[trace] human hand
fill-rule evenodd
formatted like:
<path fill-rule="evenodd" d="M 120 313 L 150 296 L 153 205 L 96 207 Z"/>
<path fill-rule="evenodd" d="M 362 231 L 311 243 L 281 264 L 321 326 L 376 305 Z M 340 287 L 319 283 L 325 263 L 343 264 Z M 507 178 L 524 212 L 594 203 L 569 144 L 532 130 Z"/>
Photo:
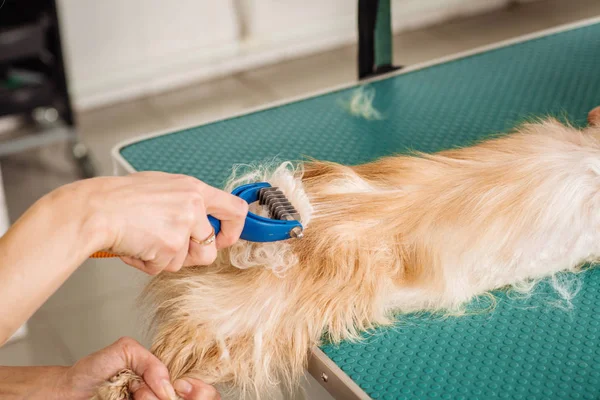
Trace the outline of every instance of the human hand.
<path fill-rule="evenodd" d="M 98 387 L 124 369 L 131 370 L 143 380 L 129 384 L 129 392 L 133 394 L 133 400 L 177 400 L 177 395 L 184 400 L 219 400 L 220 396 L 214 387 L 195 379 L 180 379 L 171 384 L 167 368 L 153 355 L 136 341 L 130 338 L 122 338 L 110 346 L 84 358 L 68 369 L 64 375 L 65 388 L 68 388 L 61 398 L 88 400 L 94 396 Z"/>
<path fill-rule="evenodd" d="M 107 233 L 103 249 L 121 255 L 124 262 L 152 275 L 157 274 L 163 270 L 173 272 L 179 270 L 182 266 L 207 265 L 213 262 L 216 257 L 217 249 L 227 247 L 237 241 L 241 233 L 248 210 L 248 204 L 242 199 L 208 185 L 192 177 L 158 172 L 142 172 L 123 177 L 107 177 L 90 179 L 86 184 L 90 191 L 90 200 L 93 211 L 101 220 L 100 224 Z M 191 241 L 190 236 L 202 242 L 211 235 L 212 229 L 206 214 L 210 214 L 221 221 L 221 229 L 214 243 L 205 245 Z"/>

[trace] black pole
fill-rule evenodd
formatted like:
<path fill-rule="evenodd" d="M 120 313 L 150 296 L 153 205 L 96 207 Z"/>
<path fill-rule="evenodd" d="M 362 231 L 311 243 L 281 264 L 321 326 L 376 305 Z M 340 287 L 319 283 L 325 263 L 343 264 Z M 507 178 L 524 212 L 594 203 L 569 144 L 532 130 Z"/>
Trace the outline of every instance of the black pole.
<path fill-rule="evenodd" d="M 379 1 L 377 0 L 358 0 L 358 78 L 362 79 L 372 74 L 373 72 L 375 60 L 375 30 Z"/>

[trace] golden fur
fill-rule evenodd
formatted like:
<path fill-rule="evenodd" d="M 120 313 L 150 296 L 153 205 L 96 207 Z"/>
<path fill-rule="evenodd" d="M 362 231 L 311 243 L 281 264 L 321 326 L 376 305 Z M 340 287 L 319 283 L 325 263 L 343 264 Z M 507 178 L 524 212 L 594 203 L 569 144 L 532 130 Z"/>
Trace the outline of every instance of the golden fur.
<path fill-rule="evenodd" d="M 247 179 L 280 182 L 284 175 L 292 185 L 280 185 L 300 210 L 306 227 L 304 239 L 275 244 L 236 243 L 208 267 L 196 267 L 157 276 L 146 289 L 155 332 L 152 350 L 168 367 L 173 379 L 190 375 L 212 384 L 225 384 L 266 397 L 270 387 L 280 382 L 293 387 L 302 375 L 310 348 L 324 337 L 335 342 L 356 338 L 373 326 L 391 324 L 394 312 L 433 311 L 456 312 L 474 297 L 499 288 L 548 277 L 560 271 L 575 271 L 584 262 L 595 260 L 600 254 L 599 214 L 600 190 L 600 127 L 592 126 L 579 130 L 550 119 L 521 126 L 515 132 L 468 147 L 427 154 L 387 157 L 364 165 L 348 166 L 311 160 L 300 170 L 257 171 Z M 600 125 L 600 107 L 589 114 L 591 124 Z M 117 399 L 117 388 L 98 398 Z"/>

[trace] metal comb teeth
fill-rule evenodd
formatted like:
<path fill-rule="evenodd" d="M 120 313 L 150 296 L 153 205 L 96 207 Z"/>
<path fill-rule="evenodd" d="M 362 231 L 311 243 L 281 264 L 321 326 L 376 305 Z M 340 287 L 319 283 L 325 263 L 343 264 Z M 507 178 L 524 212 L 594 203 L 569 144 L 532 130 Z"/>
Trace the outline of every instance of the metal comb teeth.
<path fill-rule="evenodd" d="M 300 221 L 300 215 L 282 192 L 276 187 L 271 187 L 267 188 L 264 188 L 259 191 L 259 204 L 266 206 L 271 217 L 280 220 L 295 220 Z"/>

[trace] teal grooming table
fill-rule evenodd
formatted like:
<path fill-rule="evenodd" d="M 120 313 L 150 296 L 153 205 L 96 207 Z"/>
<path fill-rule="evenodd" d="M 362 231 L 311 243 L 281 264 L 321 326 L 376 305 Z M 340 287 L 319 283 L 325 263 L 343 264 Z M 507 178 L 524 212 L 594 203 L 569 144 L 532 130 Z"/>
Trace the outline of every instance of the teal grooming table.
<path fill-rule="evenodd" d="M 576 125 L 585 125 L 588 111 L 600 104 L 600 19 L 594 19 L 424 65 L 409 68 L 365 82 L 376 91 L 374 105 L 384 116 L 383 120 L 369 121 L 349 115 L 341 104 L 352 96 L 357 84 L 204 125 L 150 135 L 118 146 L 113 153 L 119 173 L 147 170 L 155 170 L 192 175 L 220 187 L 229 175 L 233 164 L 254 162 L 274 158 L 297 160 L 304 156 L 350 164 L 363 163 L 379 157 L 412 149 L 430 152 L 467 144 L 492 134 L 505 131 L 528 118 L 545 114 L 567 117 Z M 402 316 L 396 326 L 369 333 L 361 343 L 324 344 L 312 352 L 308 370 L 336 399 L 491 399 L 600 399 L 600 269 L 590 269 L 581 275 L 583 285 L 568 310 L 549 304 L 559 299 L 546 283 L 541 284 L 532 297 L 523 300 L 502 292 L 496 293 L 496 309 L 443 320 L 425 315 Z M 485 298 L 470 307 L 476 310 L 489 305 Z"/>

